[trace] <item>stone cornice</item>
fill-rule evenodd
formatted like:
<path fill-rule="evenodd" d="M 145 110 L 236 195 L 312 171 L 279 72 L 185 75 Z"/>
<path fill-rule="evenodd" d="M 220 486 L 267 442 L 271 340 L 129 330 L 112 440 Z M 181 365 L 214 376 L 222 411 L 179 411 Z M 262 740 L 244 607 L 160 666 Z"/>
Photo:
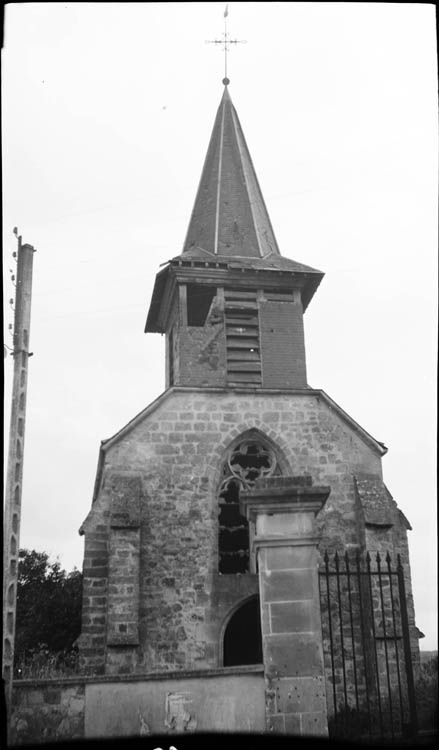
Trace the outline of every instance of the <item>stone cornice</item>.
<path fill-rule="evenodd" d="M 256 551 L 257 549 L 270 547 L 270 548 L 290 546 L 290 547 L 318 545 L 321 539 L 321 535 L 305 535 L 303 536 L 287 536 L 283 537 L 265 536 L 260 538 L 254 537 L 252 541 L 252 551 Z"/>
<path fill-rule="evenodd" d="M 271 389 L 255 387 L 228 387 L 224 388 L 208 387 L 176 386 L 166 390 L 122 428 L 115 435 L 101 443 L 102 447 L 106 449 L 144 418 L 152 412 L 172 393 L 220 393 L 226 395 L 233 393 L 259 395 L 283 395 L 290 396 L 295 395 L 319 398 L 344 421 L 381 455 L 385 454 L 387 450 L 383 443 L 376 440 L 353 419 L 321 389 L 314 389 L 310 387 L 301 389 L 294 388 L 286 389 Z"/>
<path fill-rule="evenodd" d="M 235 675 L 258 674 L 264 675 L 264 666 L 260 665 L 247 665 L 228 667 L 222 667 L 209 669 L 172 671 L 166 672 L 154 672 L 129 675 L 76 675 L 65 677 L 14 680 L 13 684 L 14 688 L 51 687 L 78 684 L 85 685 L 90 684 L 119 683 L 167 680 L 199 679 L 215 677 L 226 677 Z"/>
<path fill-rule="evenodd" d="M 283 290 L 300 289 L 304 312 L 314 292 L 323 277 L 322 273 L 311 268 L 298 269 L 253 267 L 249 266 L 237 267 L 237 258 L 234 262 L 219 262 L 219 258 L 210 263 L 208 261 L 188 262 L 183 261 L 170 261 L 168 265 L 157 274 L 150 307 L 145 326 L 144 332 L 165 333 L 167 329 L 169 312 L 172 297 L 177 283 L 191 283 L 215 286 L 233 286 L 237 285 L 243 288 L 265 288 L 278 291 Z"/>
<path fill-rule="evenodd" d="M 299 486 L 292 480 L 289 486 L 284 483 L 289 480 L 283 476 L 284 487 L 276 487 L 274 483 L 278 478 L 272 477 L 273 483 L 271 487 L 269 479 L 264 481 L 264 486 L 255 486 L 252 490 L 240 492 L 240 512 L 253 522 L 258 514 L 293 513 L 312 513 L 316 515 L 323 507 L 331 491 L 329 486 Z"/>

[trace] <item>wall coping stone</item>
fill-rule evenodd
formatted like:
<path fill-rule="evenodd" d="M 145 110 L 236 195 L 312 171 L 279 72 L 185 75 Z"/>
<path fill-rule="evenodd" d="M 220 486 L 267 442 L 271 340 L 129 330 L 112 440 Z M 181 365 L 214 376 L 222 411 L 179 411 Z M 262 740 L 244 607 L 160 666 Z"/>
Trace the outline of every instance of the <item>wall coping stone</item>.
<path fill-rule="evenodd" d="M 284 478 L 284 486 L 276 486 L 276 476 L 262 480 L 259 487 L 257 483 L 253 488 L 241 492 L 239 501 L 240 511 L 248 520 L 255 521 L 258 514 L 295 513 L 312 513 L 316 516 L 324 505 L 331 491 L 330 486 L 298 486 L 294 478 L 288 483 L 288 477 Z"/>
<path fill-rule="evenodd" d="M 59 678 L 42 678 L 14 680 L 12 689 L 39 687 L 46 687 L 79 684 L 111 683 L 134 682 L 185 679 L 190 679 L 194 678 L 201 679 L 213 677 L 226 677 L 235 675 L 254 674 L 264 674 L 264 665 L 246 665 L 195 670 L 181 670 L 175 671 L 142 673 L 127 675 L 81 675 Z"/>
<path fill-rule="evenodd" d="M 329 407 L 333 409 L 358 432 L 383 456 L 388 450 L 383 443 L 374 438 L 351 417 L 321 389 L 315 389 L 308 386 L 304 388 L 264 388 L 248 386 L 243 387 L 235 386 L 222 387 L 208 386 L 199 387 L 191 386 L 174 386 L 168 388 L 116 433 L 108 439 L 101 441 L 101 449 L 106 449 L 120 438 L 141 419 L 150 413 L 173 393 L 220 393 L 227 395 L 234 393 L 240 394 L 281 395 L 290 395 L 311 396 L 320 398 L 327 403 Z"/>

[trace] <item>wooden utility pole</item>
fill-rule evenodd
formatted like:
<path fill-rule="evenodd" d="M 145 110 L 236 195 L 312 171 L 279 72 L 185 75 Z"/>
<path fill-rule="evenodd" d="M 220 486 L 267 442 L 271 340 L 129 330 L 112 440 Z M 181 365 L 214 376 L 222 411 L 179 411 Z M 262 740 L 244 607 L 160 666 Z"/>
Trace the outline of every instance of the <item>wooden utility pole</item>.
<path fill-rule="evenodd" d="M 33 258 L 34 248 L 28 244 L 22 244 L 22 237 L 18 236 L 17 253 L 13 254 L 17 261 L 14 323 L 12 355 L 14 359 L 14 364 L 6 488 L 4 515 L 4 577 L 3 600 L 3 675 L 8 718 L 10 714 L 13 674 L 15 630 L 20 528 L 26 405 L 28 366 L 28 358 L 33 355 L 29 351 Z"/>

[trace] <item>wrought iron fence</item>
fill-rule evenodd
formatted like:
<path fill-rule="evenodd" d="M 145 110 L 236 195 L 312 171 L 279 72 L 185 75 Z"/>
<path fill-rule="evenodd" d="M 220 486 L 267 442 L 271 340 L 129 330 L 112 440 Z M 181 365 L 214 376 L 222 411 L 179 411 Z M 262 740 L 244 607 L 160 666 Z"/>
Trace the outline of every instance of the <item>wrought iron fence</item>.
<path fill-rule="evenodd" d="M 378 552 L 373 560 L 368 552 L 363 560 L 358 552 L 353 557 L 346 552 L 343 556 L 336 553 L 331 560 L 326 552 L 319 576 L 324 657 L 327 683 L 327 698 L 330 736 L 359 738 L 415 736 L 417 732 L 416 704 L 403 566 L 398 554 L 396 568 L 392 567 L 392 561 L 388 552 L 383 560 Z"/>

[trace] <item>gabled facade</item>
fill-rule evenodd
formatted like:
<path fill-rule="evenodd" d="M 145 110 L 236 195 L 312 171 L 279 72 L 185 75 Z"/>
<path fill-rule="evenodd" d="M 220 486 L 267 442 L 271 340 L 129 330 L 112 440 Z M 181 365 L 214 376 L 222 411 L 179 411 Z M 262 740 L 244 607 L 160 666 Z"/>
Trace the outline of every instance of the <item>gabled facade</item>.
<path fill-rule="evenodd" d="M 265 716 L 251 717 L 245 728 L 295 734 L 326 734 L 328 725 L 328 692 L 334 684 L 325 661 L 318 573 L 325 551 L 399 553 L 405 563 L 410 635 L 415 657 L 417 646 L 408 562 L 407 523 L 383 483 L 381 461 L 386 450 L 323 392 L 307 385 L 303 315 L 324 274 L 280 254 L 243 133 L 226 85 L 216 118 L 183 250 L 157 274 L 145 331 L 166 334 L 166 392 L 111 439 L 102 442 L 92 508 L 80 531 L 85 537 L 83 620 L 81 640 L 81 664 L 87 674 L 143 676 L 157 674 L 206 676 L 236 668 L 260 675 Z M 210 728 L 224 728 L 215 718 Z M 243 728 L 238 719 L 229 729 Z"/>

